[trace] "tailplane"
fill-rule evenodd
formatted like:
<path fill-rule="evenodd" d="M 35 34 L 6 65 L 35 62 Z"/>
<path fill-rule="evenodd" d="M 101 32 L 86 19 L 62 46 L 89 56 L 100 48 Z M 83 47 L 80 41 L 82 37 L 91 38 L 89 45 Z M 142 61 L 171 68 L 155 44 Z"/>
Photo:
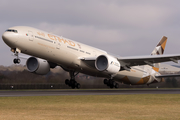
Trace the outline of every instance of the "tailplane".
<path fill-rule="evenodd" d="M 163 36 L 161 40 L 152 52 L 151 55 L 162 55 L 164 52 L 167 40 L 167 37 Z"/>

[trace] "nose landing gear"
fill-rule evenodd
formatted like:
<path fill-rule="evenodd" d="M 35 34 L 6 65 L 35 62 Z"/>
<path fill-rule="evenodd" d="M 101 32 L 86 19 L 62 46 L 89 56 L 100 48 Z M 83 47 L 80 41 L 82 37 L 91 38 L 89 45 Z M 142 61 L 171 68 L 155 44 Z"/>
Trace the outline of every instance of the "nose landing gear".
<path fill-rule="evenodd" d="M 17 49 L 11 49 L 12 52 L 14 52 L 14 55 L 17 57 L 13 60 L 14 64 L 20 64 L 21 60 L 19 58 L 19 53 L 22 51 L 20 50 L 16 48 Z"/>
<path fill-rule="evenodd" d="M 14 64 L 20 64 L 21 60 L 18 58 L 16 58 L 13 60 Z"/>

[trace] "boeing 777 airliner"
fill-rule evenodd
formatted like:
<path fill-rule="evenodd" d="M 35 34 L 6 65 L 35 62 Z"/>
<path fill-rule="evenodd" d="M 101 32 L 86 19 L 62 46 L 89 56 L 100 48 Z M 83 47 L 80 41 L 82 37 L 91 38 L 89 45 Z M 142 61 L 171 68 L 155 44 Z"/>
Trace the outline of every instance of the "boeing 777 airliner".
<path fill-rule="evenodd" d="M 78 73 L 82 73 L 93 76 L 105 78 L 103 83 L 112 88 L 118 88 L 120 83 L 135 85 L 149 84 L 154 83 L 161 82 L 164 76 L 165 77 L 180 76 L 178 75 L 162 75 L 158 72 L 160 63 L 163 62 L 172 61 L 177 63 L 180 58 L 180 54 L 178 55 L 162 55 L 164 51 L 167 39 L 168 38 L 164 36 L 149 56 L 129 57 L 120 57 L 109 54 L 105 51 L 71 40 L 60 36 L 56 35 L 37 29 L 31 27 L 23 26 L 16 26 L 8 29 L 3 33 L 2 38 L 6 44 L 10 47 L 12 51 L 16 56 L 14 63 L 19 65 L 20 61 L 19 53 L 24 53 L 33 57 L 28 58 L 26 64 L 28 70 L 34 73 L 43 75 L 47 74 L 50 70 L 50 68 L 54 68 L 57 66 L 61 66 L 64 70 L 69 72 L 70 78 L 65 80 L 66 85 L 68 85 L 73 88 L 80 88 L 80 84 L 76 82 L 75 77 Z"/>

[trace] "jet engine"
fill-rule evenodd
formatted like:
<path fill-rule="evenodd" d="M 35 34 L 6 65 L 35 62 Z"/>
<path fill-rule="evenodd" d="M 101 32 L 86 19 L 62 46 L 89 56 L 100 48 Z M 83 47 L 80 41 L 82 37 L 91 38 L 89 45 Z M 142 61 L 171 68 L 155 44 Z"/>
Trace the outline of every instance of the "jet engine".
<path fill-rule="evenodd" d="M 99 56 L 98 56 L 95 62 L 95 66 L 97 70 L 101 71 L 105 71 L 111 74 L 115 74 L 119 71 L 121 67 L 119 61 L 115 58 L 111 56 L 107 55 L 101 55 Z"/>
<path fill-rule="evenodd" d="M 26 64 L 27 68 L 30 72 L 32 72 L 38 74 L 43 75 L 47 74 L 50 70 L 50 66 L 48 62 L 45 60 L 39 58 L 31 57 L 27 60 Z"/>

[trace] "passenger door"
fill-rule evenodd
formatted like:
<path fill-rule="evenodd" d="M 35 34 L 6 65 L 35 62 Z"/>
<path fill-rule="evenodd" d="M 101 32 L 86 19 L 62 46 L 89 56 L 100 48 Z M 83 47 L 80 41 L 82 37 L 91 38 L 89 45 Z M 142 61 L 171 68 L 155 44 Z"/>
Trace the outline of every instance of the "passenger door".
<path fill-rule="evenodd" d="M 28 31 L 29 40 L 32 41 L 34 40 L 33 32 L 32 31 Z"/>
<path fill-rule="evenodd" d="M 61 42 L 56 42 L 56 49 L 60 49 L 61 44 L 59 43 Z"/>

